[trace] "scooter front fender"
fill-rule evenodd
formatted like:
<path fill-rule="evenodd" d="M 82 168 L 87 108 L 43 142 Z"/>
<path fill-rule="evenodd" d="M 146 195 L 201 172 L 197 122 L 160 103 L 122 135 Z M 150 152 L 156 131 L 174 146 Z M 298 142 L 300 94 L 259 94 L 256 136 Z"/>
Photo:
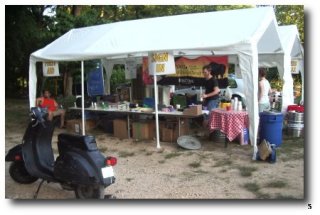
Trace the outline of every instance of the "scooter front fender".
<path fill-rule="evenodd" d="M 10 149 L 5 157 L 5 161 L 9 162 L 14 161 L 16 161 L 18 159 L 22 160 L 22 144 L 20 144 Z"/>

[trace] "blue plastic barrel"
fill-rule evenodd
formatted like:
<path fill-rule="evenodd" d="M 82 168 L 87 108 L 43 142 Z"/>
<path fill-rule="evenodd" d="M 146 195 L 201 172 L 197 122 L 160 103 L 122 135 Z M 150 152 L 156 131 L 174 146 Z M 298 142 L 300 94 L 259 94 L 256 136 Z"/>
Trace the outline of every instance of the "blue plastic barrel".
<path fill-rule="evenodd" d="M 260 114 L 260 140 L 261 142 L 264 138 L 265 139 L 272 144 L 276 145 L 276 148 L 280 146 L 282 142 L 282 131 L 283 119 L 283 115 L 282 113 L 274 112 L 263 112 L 261 113 Z"/>

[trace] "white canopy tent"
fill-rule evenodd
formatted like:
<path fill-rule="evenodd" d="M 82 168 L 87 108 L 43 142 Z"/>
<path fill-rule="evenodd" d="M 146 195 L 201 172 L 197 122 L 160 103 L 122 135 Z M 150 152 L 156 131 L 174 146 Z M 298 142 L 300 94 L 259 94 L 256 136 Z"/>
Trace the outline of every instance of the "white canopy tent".
<path fill-rule="evenodd" d="M 294 103 L 293 92 L 293 83 L 291 69 L 291 60 L 296 60 L 300 61 L 300 65 L 299 69 L 301 73 L 302 81 L 302 102 L 304 99 L 304 69 L 303 65 L 304 59 L 304 50 L 300 40 L 299 33 L 296 25 L 289 25 L 285 26 L 279 26 L 279 32 L 280 38 L 285 55 L 284 57 L 285 63 L 285 73 L 283 77 L 285 81 L 287 76 L 288 80 L 291 76 L 291 82 L 286 83 L 286 80 L 283 87 L 283 89 L 287 91 L 286 92 L 290 93 L 288 97 L 287 95 L 287 100 L 283 101 L 283 110 L 286 110 L 287 106 Z"/>
<path fill-rule="evenodd" d="M 291 70 L 291 60 L 295 59 L 303 62 L 303 49 L 299 38 L 299 34 L 296 25 L 289 25 L 287 26 L 279 26 L 278 30 L 279 32 L 280 40 L 284 51 L 284 55 L 272 54 L 267 54 L 259 55 L 259 66 L 264 67 L 278 67 L 280 77 L 283 81 L 282 96 L 282 112 L 286 112 L 288 105 L 294 104 L 293 81 Z M 303 67 L 301 67 L 302 85 L 304 85 Z"/>
<path fill-rule="evenodd" d="M 279 72 L 280 77 L 284 82 L 282 92 L 282 112 L 286 112 L 288 105 L 294 104 L 293 81 L 291 70 L 291 60 L 297 60 L 301 61 L 299 65 L 300 65 L 299 70 L 301 72 L 302 82 L 303 87 L 304 85 L 304 79 L 303 58 L 304 52 L 299 38 L 299 34 L 296 25 L 290 25 L 286 26 L 279 26 L 278 30 L 279 32 L 280 40 L 285 54 L 273 53 L 268 53 L 260 54 L 259 52 L 258 61 L 259 67 L 271 68 L 272 67 L 277 67 Z M 240 64 L 237 56 L 233 55 L 229 57 L 229 62 L 236 64 Z M 302 87 L 302 100 L 303 102 L 303 96 L 304 88 Z"/>
<path fill-rule="evenodd" d="M 71 30 L 45 47 L 31 54 L 30 58 L 29 81 L 29 90 L 30 106 L 35 105 L 36 91 L 36 61 L 82 61 L 93 59 L 103 59 L 104 65 L 108 65 L 114 60 L 148 56 L 148 52 L 173 51 L 175 55 L 211 55 L 230 54 L 238 56 L 241 74 L 247 87 L 244 93 L 247 98 L 250 124 L 250 140 L 254 147 L 253 160 L 257 151 L 257 133 L 259 120 L 257 95 L 258 87 L 258 54 L 265 54 L 269 53 L 283 55 L 283 52 L 278 32 L 278 28 L 273 9 L 269 7 L 213 12 L 192 14 L 127 21 L 75 29 Z M 112 66 L 107 66 L 107 71 Z"/>

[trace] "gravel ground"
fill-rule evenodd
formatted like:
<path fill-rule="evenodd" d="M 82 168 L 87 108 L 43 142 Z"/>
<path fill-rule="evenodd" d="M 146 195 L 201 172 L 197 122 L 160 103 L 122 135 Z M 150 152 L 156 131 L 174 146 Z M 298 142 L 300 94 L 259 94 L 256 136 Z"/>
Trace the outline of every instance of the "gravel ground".
<path fill-rule="evenodd" d="M 106 134 L 101 134 L 96 136 L 99 148 L 107 155 L 112 155 L 118 157 L 118 163 L 114 168 L 116 176 L 116 183 L 105 189 L 105 193 L 113 195 L 118 199 L 284 199 L 304 199 L 304 174 L 303 147 L 292 148 L 289 155 L 281 151 L 275 164 L 251 160 L 252 152 L 251 146 L 241 146 L 236 143 L 230 143 L 228 148 L 224 148 L 224 143 L 210 141 L 205 138 L 201 138 L 202 148 L 198 150 L 187 150 L 180 148 L 175 143 L 161 143 L 161 150 L 157 149 L 154 141 L 143 141 L 121 140 Z M 27 185 L 18 184 L 11 179 L 8 172 L 9 163 L 6 163 L 5 184 L 6 188 L 5 193 L 6 198 L 13 199 L 32 199 L 40 181 Z M 59 184 L 52 183 L 44 183 L 38 195 L 38 199 L 75 199 L 74 192 L 62 190 Z M 11 147 L 21 141 L 22 134 L 14 131 L 6 133 L 6 152 Z M 53 139 L 53 147 L 56 152 L 56 135 L 62 130 L 58 129 Z M 285 144 L 299 145 L 303 143 L 303 138 L 301 143 L 287 141 Z"/>
<path fill-rule="evenodd" d="M 304 188 L 304 138 L 295 139 L 285 136 L 281 147 L 277 149 L 277 162 L 273 164 L 266 162 L 252 160 L 252 148 L 249 144 L 242 146 L 235 142 L 230 143 L 228 147 L 224 149 L 224 143 L 210 140 L 206 137 L 199 138 L 202 145 L 201 150 L 186 150 L 181 148 L 175 143 L 161 143 L 161 149 L 157 149 L 155 141 L 135 141 L 131 139 L 121 140 L 98 130 L 94 130 L 99 149 L 106 155 L 112 155 L 118 157 L 118 163 L 114 168 L 116 176 L 116 183 L 105 189 L 105 195 L 114 195 L 118 199 L 253 199 L 303 199 L 305 195 Z M 5 154 L 12 147 L 20 143 L 28 120 L 28 101 L 16 100 L 6 100 L 5 137 Z M 32 199 L 40 181 L 27 185 L 18 184 L 11 179 L 8 172 L 9 163 L 5 163 L 5 199 Z M 63 190 L 58 183 L 44 183 L 38 195 L 38 199 L 75 199 L 74 192 Z M 65 130 L 57 129 L 54 134 L 53 141 L 53 149 L 57 154 L 57 135 Z"/>

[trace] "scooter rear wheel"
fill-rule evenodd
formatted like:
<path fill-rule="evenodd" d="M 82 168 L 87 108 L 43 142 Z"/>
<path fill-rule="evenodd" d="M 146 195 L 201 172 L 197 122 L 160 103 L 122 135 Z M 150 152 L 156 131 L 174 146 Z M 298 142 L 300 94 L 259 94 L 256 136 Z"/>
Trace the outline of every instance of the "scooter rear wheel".
<path fill-rule="evenodd" d="M 77 199 L 104 199 L 104 186 L 102 185 L 77 185 L 75 188 L 75 194 Z"/>
<path fill-rule="evenodd" d="M 12 162 L 9 168 L 9 173 L 12 179 L 17 182 L 23 184 L 30 184 L 38 180 L 38 178 L 30 175 L 27 171 L 25 167 L 25 165 L 23 161 L 15 161 L 13 162 Z"/>

